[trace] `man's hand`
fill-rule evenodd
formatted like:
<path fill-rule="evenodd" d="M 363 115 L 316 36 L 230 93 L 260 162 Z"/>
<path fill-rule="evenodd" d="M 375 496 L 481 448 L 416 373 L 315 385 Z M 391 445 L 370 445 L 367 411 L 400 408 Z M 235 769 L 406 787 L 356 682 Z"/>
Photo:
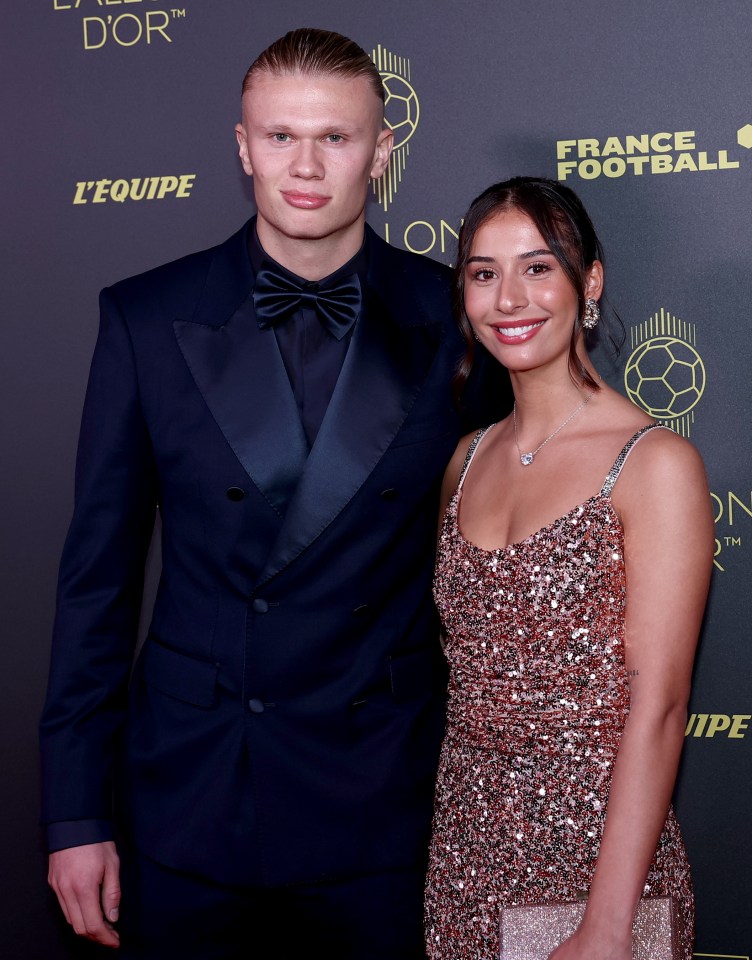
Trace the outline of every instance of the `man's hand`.
<path fill-rule="evenodd" d="M 117 920 L 120 899 L 119 860 L 114 842 L 107 841 L 68 848 L 52 853 L 49 858 L 48 882 L 56 894 L 66 918 L 77 934 L 109 947 L 119 947 L 119 935 L 112 925 Z"/>

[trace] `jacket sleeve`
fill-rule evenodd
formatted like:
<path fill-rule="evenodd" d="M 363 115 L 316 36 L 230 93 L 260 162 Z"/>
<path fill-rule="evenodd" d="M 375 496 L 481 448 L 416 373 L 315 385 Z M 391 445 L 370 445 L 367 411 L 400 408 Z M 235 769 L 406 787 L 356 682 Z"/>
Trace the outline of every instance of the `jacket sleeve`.
<path fill-rule="evenodd" d="M 77 459 L 74 513 L 61 560 L 48 692 L 40 727 L 42 755 L 42 822 L 110 820 L 112 770 L 118 735 L 125 716 L 127 684 L 134 651 L 142 596 L 145 560 L 153 528 L 158 493 L 154 458 L 141 404 L 136 358 L 129 330 L 112 291 L 104 290 L 100 299 L 101 321 L 84 406 Z"/>

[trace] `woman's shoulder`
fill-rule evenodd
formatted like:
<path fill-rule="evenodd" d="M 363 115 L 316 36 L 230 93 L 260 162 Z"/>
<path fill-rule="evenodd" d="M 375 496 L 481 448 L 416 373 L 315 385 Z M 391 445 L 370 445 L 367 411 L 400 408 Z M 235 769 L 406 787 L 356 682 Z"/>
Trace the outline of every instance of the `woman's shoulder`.
<path fill-rule="evenodd" d="M 700 453 L 692 443 L 672 430 L 653 421 L 656 428 L 642 432 L 644 427 L 637 431 L 639 438 L 631 448 L 614 489 L 614 498 L 617 502 L 619 512 L 662 510 L 666 506 L 680 500 L 688 506 L 710 500 L 705 467 Z"/>

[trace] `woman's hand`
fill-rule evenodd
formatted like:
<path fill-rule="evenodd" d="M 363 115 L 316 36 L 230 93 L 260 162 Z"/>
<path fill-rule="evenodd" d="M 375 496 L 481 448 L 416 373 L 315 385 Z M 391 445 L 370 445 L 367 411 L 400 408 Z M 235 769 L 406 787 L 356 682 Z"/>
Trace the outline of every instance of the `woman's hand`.
<path fill-rule="evenodd" d="M 631 933 L 626 940 L 617 938 L 612 934 L 604 934 L 599 936 L 595 934 L 589 935 L 580 928 L 574 934 L 556 948 L 549 956 L 548 960 L 633 960 Z"/>

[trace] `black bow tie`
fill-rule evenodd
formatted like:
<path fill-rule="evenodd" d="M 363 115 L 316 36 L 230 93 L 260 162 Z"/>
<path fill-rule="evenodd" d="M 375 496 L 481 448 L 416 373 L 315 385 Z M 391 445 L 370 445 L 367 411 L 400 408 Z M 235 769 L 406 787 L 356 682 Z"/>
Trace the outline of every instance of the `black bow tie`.
<path fill-rule="evenodd" d="M 320 288 L 315 284 L 303 286 L 293 278 L 269 266 L 263 266 L 256 276 L 253 298 L 257 321 L 262 329 L 270 327 L 287 318 L 296 309 L 304 306 L 313 307 L 322 325 L 336 340 L 341 340 L 353 325 L 360 311 L 362 298 L 360 282 L 357 274 L 349 275 L 336 285 Z"/>

